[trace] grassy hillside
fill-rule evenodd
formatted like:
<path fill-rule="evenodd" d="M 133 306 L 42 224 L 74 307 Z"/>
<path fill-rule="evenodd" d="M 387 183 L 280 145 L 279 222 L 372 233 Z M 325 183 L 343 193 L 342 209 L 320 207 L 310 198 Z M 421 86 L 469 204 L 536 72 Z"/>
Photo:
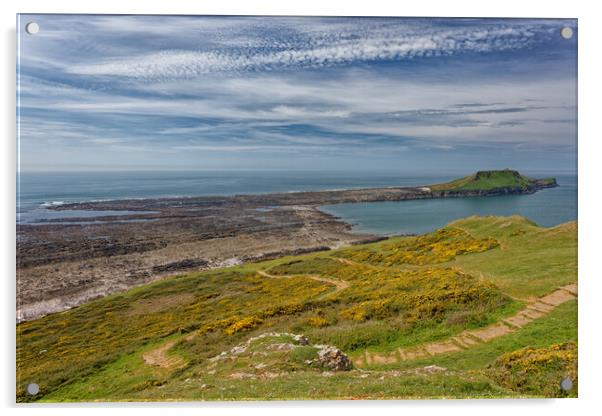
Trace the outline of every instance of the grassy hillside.
<path fill-rule="evenodd" d="M 470 191 L 481 190 L 488 191 L 503 188 L 513 188 L 526 190 L 534 187 L 537 183 L 542 184 L 552 184 L 556 181 L 552 178 L 548 178 L 539 180 L 535 180 L 524 176 L 514 170 L 506 169 L 504 170 L 498 170 L 480 171 L 473 174 L 447 183 L 430 186 L 433 191 Z"/>
<path fill-rule="evenodd" d="M 338 347 L 354 361 L 368 352 L 378 354 L 445 341 L 463 332 L 487 328 L 516 313 L 534 300 L 576 280 L 576 222 L 543 229 L 520 217 L 470 217 L 423 236 L 394 238 L 376 243 L 173 277 L 17 326 L 18 401 L 281 399 L 553 396 L 576 395 L 576 389 L 566 394 L 557 388 L 560 374 L 576 377 L 576 300 L 567 302 L 508 334 L 458 351 L 391 362 L 374 362 L 337 372 L 321 361 L 324 344 Z M 33 398 L 25 394 L 25 387 L 32 382 L 39 383 L 42 392 Z M 535 366 L 530 376 L 521 372 L 525 365 Z M 291 334 L 302 334 L 309 341 L 303 344 Z"/>

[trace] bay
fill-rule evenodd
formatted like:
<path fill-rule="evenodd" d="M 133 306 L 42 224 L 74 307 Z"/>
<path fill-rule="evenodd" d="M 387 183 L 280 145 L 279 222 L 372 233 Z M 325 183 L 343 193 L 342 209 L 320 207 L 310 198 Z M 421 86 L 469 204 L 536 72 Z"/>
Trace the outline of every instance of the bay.
<path fill-rule="evenodd" d="M 577 178 L 573 175 L 555 175 L 560 186 L 556 188 L 545 189 L 529 195 L 510 195 L 486 197 L 454 198 L 402 201 L 393 201 L 362 203 L 350 203 L 322 206 L 320 209 L 353 225 L 353 232 L 385 235 L 420 234 L 435 230 L 454 220 L 474 215 L 484 216 L 491 215 L 502 216 L 521 215 L 544 227 L 549 227 L 577 219 Z"/>

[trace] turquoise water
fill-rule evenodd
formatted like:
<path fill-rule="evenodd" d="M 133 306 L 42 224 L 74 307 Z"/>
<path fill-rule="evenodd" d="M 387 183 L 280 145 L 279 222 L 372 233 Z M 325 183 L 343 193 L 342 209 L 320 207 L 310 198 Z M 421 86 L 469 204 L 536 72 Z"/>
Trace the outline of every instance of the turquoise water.
<path fill-rule="evenodd" d="M 547 227 L 577 219 L 577 182 L 575 176 L 563 175 L 555 175 L 560 186 L 556 188 L 545 189 L 531 195 L 513 195 L 490 197 L 458 198 L 424 200 L 363 203 L 353 203 L 321 206 L 321 210 L 336 216 L 353 225 L 353 230 L 360 233 L 371 233 L 383 235 L 410 234 L 418 234 L 432 231 L 454 220 L 472 215 L 520 215 L 528 218 L 539 225 Z"/>

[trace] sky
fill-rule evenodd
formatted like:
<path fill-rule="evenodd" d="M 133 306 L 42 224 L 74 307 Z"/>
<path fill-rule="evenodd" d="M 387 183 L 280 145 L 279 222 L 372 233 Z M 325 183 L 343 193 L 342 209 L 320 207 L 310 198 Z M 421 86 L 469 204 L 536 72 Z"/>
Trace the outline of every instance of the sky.
<path fill-rule="evenodd" d="M 21 171 L 183 170 L 393 170 L 403 172 L 428 172 L 512 168 L 521 170 L 562 172 L 576 169 L 577 104 L 576 100 L 577 20 L 495 19 L 145 16 L 58 15 L 21 15 L 18 39 L 18 113 L 19 167 Z M 41 27 L 36 35 L 25 34 L 25 24 L 34 21 Z M 567 40 L 560 36 L 561 28 L 572 27 L 575 36 Z"/>

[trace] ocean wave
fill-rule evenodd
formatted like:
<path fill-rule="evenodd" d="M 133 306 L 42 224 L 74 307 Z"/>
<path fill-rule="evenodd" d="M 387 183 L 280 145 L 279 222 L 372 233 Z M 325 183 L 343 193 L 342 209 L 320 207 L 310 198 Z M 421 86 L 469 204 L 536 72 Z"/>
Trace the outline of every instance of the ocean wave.
<path fill-rule="evenodd" d="M 40 207 L 47 207 L 56 206 L 60 206 L 65 204 L 65 201 L 51 201 L 49 202 L 45 202 L 41 204 L 40 203 Z"/>

